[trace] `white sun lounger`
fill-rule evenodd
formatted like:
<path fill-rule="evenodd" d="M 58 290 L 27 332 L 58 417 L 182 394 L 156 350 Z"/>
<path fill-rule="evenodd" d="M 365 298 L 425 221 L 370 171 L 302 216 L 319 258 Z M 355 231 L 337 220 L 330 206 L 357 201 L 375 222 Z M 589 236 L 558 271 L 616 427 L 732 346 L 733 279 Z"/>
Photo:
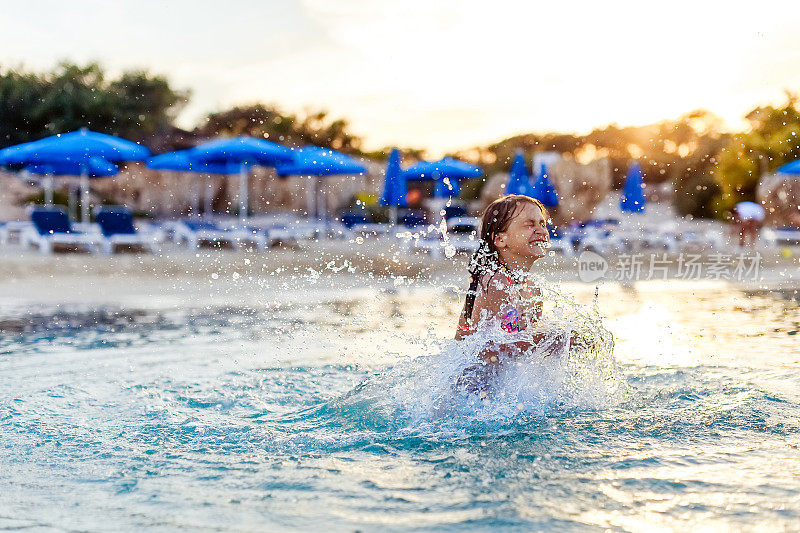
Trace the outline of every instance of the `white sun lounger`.
<path fill-rule="evenodd" d="M 765 228 L 762 233 L 762 235 L 766 241 L 776 246 L 800 246 L 800 230 L 792 228 Z"/>
<path fill-rule="evenodd" d="M 41 253 L 46 254 L 53 253 L 55 245 L 83 248 L 91 252 L 100 251 L 102 237 L 96 234 L 85 233 L 73 229 L 66 212 L 58 208 L 34 208 L 31 212 L 32 227 L 26 230 L 21 237 L 21 242 L 24 247 L 36 247 Z"/>
<path fill-rule="evenodd" d="M 4 244 L 14 242 L 21 242 L 22 234 L 33 229 L 33 224 L 29 221 L 16 221 L 9 221 L 4 223 L 0 223 L 0 244 Z"/>
<path fill-rule="evenodd" d="M 596 229 L 588 229 L 587 233 L 580 241 L 575 252 L 580 254 L 584 251 L 592 251 L 602 255 L 603 254 L 622 251 L 626 249 L 626 244 L 620 236 L 615 233 L 606 230 Z"/>
<path fill-rule="evenodd" d="M 279 243 L 297 242 L 290 231 L 280 227 L 266 227 L 249 226 L 245 227 L 237 227 L 230 230 L 240 246 L 253 245 L 258 251 L 264 251 Z"/>
<path fill-rule="evenodd" d="M 139 231 L 135 226 L 131 212 L 123 207 L 112 207 L 104 206 L 96 211 L 96 219 L 103 237 L 102 244 L 102 249 L 105 254 L 111 255 L 117 246 L 140 247 L 152 253 L 156 252 L 155 244 L 156 236 Z"/>
<path fill-rule="evenodd" d="M 223 244 L 234 246 L 238 245 L 238 236 L 236 232 L 219 226 L 216 222 L 205 220 L 184 220 L 174 226 L 173 235 L 173 241 L 179 244 L 185 244 L 192 248 L 199 248 L 202 243 Z"/>

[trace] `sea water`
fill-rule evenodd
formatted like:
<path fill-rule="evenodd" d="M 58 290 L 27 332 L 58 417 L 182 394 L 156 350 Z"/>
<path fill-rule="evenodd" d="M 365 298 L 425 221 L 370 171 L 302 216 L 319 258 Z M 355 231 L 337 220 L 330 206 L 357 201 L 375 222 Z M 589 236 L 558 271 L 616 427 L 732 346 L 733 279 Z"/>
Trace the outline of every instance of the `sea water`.
<path fill-rule="evenodd" d="M 106 297 L 89 303 L 6 301 L 0 309 L 0 528 L 73 530 L 301 530 L 305 531 L 510 530 L 792 530 L 800 525 L 800 312 L 795 293 L 748 293 L 726 284 L 639 283 L 631 287 L 603 286 L 592 314 L 594 286 L 559 287 L 558 294 L 574 294 L 602 342 L 595 350 L 574 356 L 547 357 L 506 365 L 495 392 L 484 399 L 453 386 L 466 366 L 474 363 L 477 346 L 451 340 L 463 296 L 446 284 L 351 277 L 343 290 L 341 278 L 313 275 L 271 281 L 232 299 L 196 293 L 162 299 Z"/>

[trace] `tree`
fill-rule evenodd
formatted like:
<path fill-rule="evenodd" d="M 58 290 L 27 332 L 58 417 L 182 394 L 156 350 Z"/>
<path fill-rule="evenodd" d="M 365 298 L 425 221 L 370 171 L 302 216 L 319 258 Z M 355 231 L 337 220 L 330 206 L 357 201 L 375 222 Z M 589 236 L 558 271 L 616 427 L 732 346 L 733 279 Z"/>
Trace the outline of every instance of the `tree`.
<path fill-rule="evenodd" d="M 145 142 L 156 130 L 170 125 L 179 109 L 187 100 L 189 93 L 173 90 L 165 77 L 151 75 L 144 71 L 125 72 L 118 79 L 107 81 L 103 68 L 94 62 L 85 66 L 63 63 L 51 72 L 40 74 L 12 70 L 0 71 L 0 147 L 38 139 L 47 136 L 86 127 L 101 132 Z"/>
<path fill-rule="evenodd" d="M 139 138 L 143 136 L 150 136 L 158 130 L 166 128 L 172 125 L 178 112 L 188 102 L 189 92 L 176 91 L 171 88 L 167 79 L 161 76 L 154 76 L 145 71 L 129 71 L 122 74 L 119 79 L 111 81 L 107 89 L 116 98 L 117 110 L 116 122 L 118 134 L 127 138 Z"/>
<path fill-rule="evenodd" d="M 35 74 L 10 70 L 0 73 L 0 147 L 34 140 L 46 134 L 47 118 L 40 116 L 37 110 L 47 91 L 46 85 L 43 79 Z"/>
<path fill-rule="evenodd" d="M 779 167 L 786 163 L 800 158 L 800 112 L 797 95 L 787 92 L 785 104 L 780 107 L 764 106 L 754 109 L 745 117 L 749 124 L 748 131 L 734 135 L 729 146 L 719 154 L 714 176 L 721 189 L 721 193 L 717 199 L 715 209 L 718 216 L 722 216 L 740 201 L 755 200 L 755 192 L 758 184 L 764 174 L 773 172 Z"/>
<path fill-rule="evenodd" d="M 210 114 L 196 132 L 204 136 L 214 136 L 218 135 L 235 136 L 245 135 L 269 139 L 291 147 L 297 147 L 307 145 L 315 145 L 353 154 L 360 154 L 361 139 L 349 132 L 349 123 L 343 119 L 329 120 L 326 111 L 309 112 L 303 115 L 287 114 L 275 107 L 262 104 L 255 104 L 247 106 L 238 106 L 228 110 Z"/>

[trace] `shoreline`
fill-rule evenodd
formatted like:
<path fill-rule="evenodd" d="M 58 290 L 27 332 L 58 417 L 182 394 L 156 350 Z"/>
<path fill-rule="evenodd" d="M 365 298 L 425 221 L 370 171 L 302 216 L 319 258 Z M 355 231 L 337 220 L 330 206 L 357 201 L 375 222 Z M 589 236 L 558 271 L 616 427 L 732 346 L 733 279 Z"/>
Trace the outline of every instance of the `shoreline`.
<path fill-rule="evenodd" d="M 450 259 L 435 259 L 425 254 L 412 253 L 375 241 L 357 245 L 343 241 L 318 241 L 305 244 L 302 249 L 272 249 L 266 252 L 201 249 L 197 251 L 170 245 L 157 254 L 118 254 L 110 256 L 71 253 L 67 254 L 44 255 L 12 245 L 3 247 L 0 253 L 0 301 L 14 307 L 45 304 L 121 302 L 180 306 L 188 301 L 200 303 L 208 301 L 257 304 L 265 295 L 274 300 L 282 291 L 285 297 L 302 297 L 302 287 L 309 286 L 346 297 L 349 292 L 367 287 L 379 290 L 396 290 L 405 286 L 445 287 L 456 291 L 465 290 L 469 280 L 466 268 L 469 257 L 461 253 Z M 678 254 L 667 254 L 668 266 L 657 279 L 580 281 L 577 257 L 545 257 L 533 270 L 547 281 L 566 284 L 579 292 L 594 291 L 595 285 L 616 284 L 644 291 L 691 287 L 699 290 L 722 285 L 733 286 L 744 291 L 797 291 L 800 287 L 800 253 L 788 257 L 759 250 L 763 256 L 758 279 L 741 281 L 718 279 L 681 279 L 678 275 Z M 608 256 L 609 264 L 622 256 Z M 701 255 L 705 261 L 711 254 Z"/>

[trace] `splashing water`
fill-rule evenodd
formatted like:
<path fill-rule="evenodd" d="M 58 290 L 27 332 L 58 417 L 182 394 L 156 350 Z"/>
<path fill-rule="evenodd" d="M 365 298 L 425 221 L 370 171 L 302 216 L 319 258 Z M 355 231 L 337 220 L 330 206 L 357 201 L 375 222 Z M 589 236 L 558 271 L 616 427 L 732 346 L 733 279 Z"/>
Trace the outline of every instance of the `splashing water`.
<path fill-rule="evenodd" d="M 488 345 L 505 345 L 520 341 L 537 342 L 525 332 L 510 334 L 503 331 L 497 324 L 487 323 L 474 334 L 460 340 L 442 341 L 438 347 L 438 353 L 412 359 L 370 379 L 331 405 L 340 414 L 359 412 L 368 420 L 380 420 L 379 425 L 410 434 L 417 432 L 445 436 L 464 437 L 523 428 L 533 419 L 557 410 L 609 408 L 624 399 L 625 387 L 613 359 L 613 342 L 611 334 L 603 328 L 599 316 L 588 314 L 573 301 L 540 280 L 539 285 L 545 288 L 551 306 L 549 323 L 536 331 L 544 336 L 533 349 L 503 359 L 498 366 L 480 363 L 479 353 Z M 490 393 L 460 386 L 464 376 L 476 375 Z M 570 346 L 569 331 L 576 331 L 584 340 L 581 346 Z"/>

